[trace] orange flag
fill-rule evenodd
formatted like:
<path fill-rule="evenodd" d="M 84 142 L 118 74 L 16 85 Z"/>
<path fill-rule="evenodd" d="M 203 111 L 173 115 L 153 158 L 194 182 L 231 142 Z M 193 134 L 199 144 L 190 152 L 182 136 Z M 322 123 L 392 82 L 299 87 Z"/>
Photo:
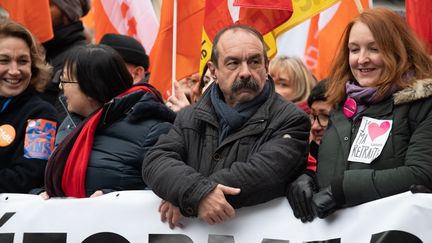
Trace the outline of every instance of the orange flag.
<path fill-rule="evenodd" d="M 9 14 L 9 18 L 22 24 L 28 28 L 38 39 L 41 43 L 49 40 L 53 38 L 53 32 L 51 20 L 51 15 L 49 3 L 49 0 L 0 0 L 0 6 L 4 8 Z"/>
<path fill-rule="evenodd" d="M 432 22 L 430 16 L 432 12 L 432 1 L 420 0 L 406 0 L 406 18 L 409 25 L 412 29 L 419 37 L 421 39 L 425 42 L 427 49 L 430 55 L 432 55 Z"/>
<path fill-rule="evenodd" d="M 204 15 L 205 0 L 177 0 L 178 5 L 177 20 L 177 37 L 176 70 L 175 79 L 178 80 L 195 73 L 199 72 L 200 59 L 201 37 Z M 165 99 L 170 95 L 166 94 L 171 90 L 172 82 L 172 68 L 173 36 L 173 10 L 174 0 L 164 0 L 162 4 L 161 11 L 160 28 L 153 48 L 150 53 L 150 71 L 151 73 L 149 82 L 159 90 Z"/>
<path fill-rule="evenodd" d="M 307 43 L 305 50 L 305 61 L 307 66 L 314 74 L 319 81 L 327 77 L 329 73 L 331 64 L 338 49 L 343 32 L 347 24 L 355 17 L 359 15 L 359 11 L 354 0 L 342 0 L 339 5 L 335 5 L 320 14 L 313 17 L 311 21 Z M 361 0 L 363 8 L 365 9 L 369 8 L 369 0 Z"/>
<path fill-rule="evenodd" d="M 93 0 L 93 7 L 95 34 L 95 39 L 96 43 L 99 43 L 101 38 L 107 33 L 113 33 L 127 35 L 135 38 L 143 45 L 147 53 L 149 53 L 154 44 L 159 26 L 157 17 L 154 11 L 153 6 L 150 0 L 134 0 L 124 1 L 102 0 Z"/>

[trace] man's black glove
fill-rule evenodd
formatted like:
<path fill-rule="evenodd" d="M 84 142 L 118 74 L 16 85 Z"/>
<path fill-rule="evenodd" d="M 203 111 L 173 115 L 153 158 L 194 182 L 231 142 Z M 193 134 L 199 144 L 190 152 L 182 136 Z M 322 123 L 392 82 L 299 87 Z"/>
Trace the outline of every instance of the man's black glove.
<path fill-rule="evenodd" d="M 410 190 L 413 193 L 432 193 L 432 190 L 429 188 L 423 185 L 411 185 Z"/>
<path fill-rule="evenodd" d="M 286 195 L 289 202 L 296 218 L 301 219 L 301 222 L 312 221 L 314 217 L 314 213 L 312 209 L 312 197 L 316 187 L 314 180 L 310 175 L 306 174 L 302 174 L 293 182 L 288 186 Z"/>
<path fill-rule="evenodd" d="M 324 218 L 336 211 L 337 205 L 332 193 L 330 185 L 317 193 L 313 195 L 312 204 L 314 209 L 316 213 L 319 218 Z"/>

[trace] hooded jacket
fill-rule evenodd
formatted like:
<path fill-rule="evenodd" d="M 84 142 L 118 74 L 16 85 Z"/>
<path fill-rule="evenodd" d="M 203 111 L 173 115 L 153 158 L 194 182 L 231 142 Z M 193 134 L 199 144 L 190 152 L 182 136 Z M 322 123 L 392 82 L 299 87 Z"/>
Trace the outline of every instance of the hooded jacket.
<path fill-rule="evenodd" d="M 242 189 L 240 195 L 226 196 L 229 203 L 235 208 L 259 204 L 284 195 L 286 185 L 295 179 L 306 166 L 307 147 L 310 127 L 310 121 L 304 112 L 298 109 L 295 104 L 283 100 L 279 95 L 275 93 L 273 81 L 269 79 L 270 93 L 268 98 L 242 127 L 232 132 L 219 143 L 220 132 L 217 116 L 210 98 L 212 88 L 209 88 L 200 101 L 194 105 L 181 110 L 176 119 L 174 126 L 167 135 L 162 135 L 157 143 L 147 154 L 143 164 L 143 178 L 157 195 L 179 207 L 184 216 L 196 216 L 200 200 L 209 193 L 219 184 Z"/>
<path fill-rule="evenodd" d="M 361 115 L 381 120 L 393 120 L 389 136 L 380 155 L 369 164 L 347 161 L 351 146 L 358 132 L 361 119 L 354 122 L 344 116 L 341 106 L 334 110 L 330 118 L 330 122 L 319 148 L 317 176 L 318 183 L 320 188 L 331 186 L 333 194 L 339 206 L 351 206 L 404 192 L 409 190 L 410 185 L 417 184 L 432 186 L 432 96 L 432 79 L 418 80 L 411 86 L 395 93 L 392 97 L 377 104 L 369 106 Z"/>

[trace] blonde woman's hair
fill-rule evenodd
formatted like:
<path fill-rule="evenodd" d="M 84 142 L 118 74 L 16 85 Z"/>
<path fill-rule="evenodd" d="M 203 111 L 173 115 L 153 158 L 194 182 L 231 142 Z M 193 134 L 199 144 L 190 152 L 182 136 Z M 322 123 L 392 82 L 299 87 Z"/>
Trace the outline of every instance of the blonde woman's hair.
<path fill-rule="evenodd" d="M 287 72 L 288 76 L 289 82 L 293 84 L 295 95 L 291 101 L 294 102 L 302 102 L 307 100 L 313 87 L 314 87 L 317 82 L 315 78 L 312 74 L 300 59 L 296 57 L 280 56 L 271 60 L 269 66 L 269 74 L 273 77 L 282 72 Z"/>

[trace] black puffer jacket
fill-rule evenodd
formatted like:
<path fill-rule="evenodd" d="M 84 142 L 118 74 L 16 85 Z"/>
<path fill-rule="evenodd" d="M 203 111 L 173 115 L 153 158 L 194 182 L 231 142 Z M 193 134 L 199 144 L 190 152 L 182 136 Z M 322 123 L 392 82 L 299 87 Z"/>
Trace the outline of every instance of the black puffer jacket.
<path fill-rule="evenodd" d="M 97 190 L 111 191 L 122 190 L 137 190 L 146 188 L 141 176 L 141 168 L 144 157 L 148 149 L 154 145 L 161 134 L 167 133 L 171 127 L 175 117 L 175 113 L 168 108 L 162 103 L 152 94 L 139 91 L 125 96 L 120 99 L 116 99 L 114 103 L 109 103 L 110 106 L 102 116 L 99 127 L 97 128 L 91 153 L 89 160 L 85 183 L 87 197 Z M 74 126 L 70 126 L 71 120 L 67 117 L 60 127 L 58 135 L 65 136 L 65 129 L 71 131 Z"/>
<path fill-rule="evenodd" d="M 269 97 L 256 112 L 241 128 L 227 136 L 219 145 L 218 141 L 220 132 L 216 114 L 210 99 L 210 92 L 206 92 L 201 100 L 195 105 L 184 109 L 178 114 L 174 126 L 167 135 L 162 135 L 157 144 L 147 153 L 143 166 L 143 176 L 144 180 L 158 196 L 177 205 L 185 216 L 196 216 L 200 200 L 216 187 L 218 183 L 228 186 L 240 188 L 242 192 L 238 195 L 226 197 L 234 208 L 259 204 L 284 195 L 286 184 L 295 179 L 306 165 L 307 146 L 310 126 L 310 122 L 305 113 L 297 108 L 293 103 L 284 101 L 280 96 L 275 93 L 273 81 L 269 81 L 271 88 L 271 93 Z"/>

